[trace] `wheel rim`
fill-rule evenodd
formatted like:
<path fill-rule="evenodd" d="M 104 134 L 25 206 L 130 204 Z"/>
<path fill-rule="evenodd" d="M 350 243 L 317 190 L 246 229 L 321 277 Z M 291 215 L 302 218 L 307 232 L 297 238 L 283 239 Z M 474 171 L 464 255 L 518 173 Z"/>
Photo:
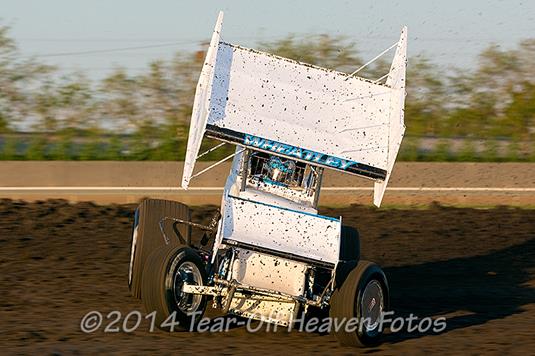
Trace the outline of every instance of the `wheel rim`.
<path fill-rule="evenodd" d="M 380 321 L 384 308 L 384 295 L 382 286 L 380 282 L 376 280 L 370 280 L 367 284 L 363 292 L 361 301 L 360 310 L 362 311 L 361 316 L 365 320 L 363 324 L 365 333 L 371 336 L 376 335 L 380 332 L 379 327 Z"/>
<path fill-rule="evenodd" d="M 191 285 L 202 285 L 202 276 L 197 266 L 193 263 L 188 261 L 189 262 L 183 262 L 177 269 L 174 277 L 174 281 L 173 285 L 175 302 L 178 308 L 185 313 L 191 313 L 196 311 L 199 307 L 202 301 L 202 296 L 197 294 L 184 293 L 182 290 L 184 283 Z"/>

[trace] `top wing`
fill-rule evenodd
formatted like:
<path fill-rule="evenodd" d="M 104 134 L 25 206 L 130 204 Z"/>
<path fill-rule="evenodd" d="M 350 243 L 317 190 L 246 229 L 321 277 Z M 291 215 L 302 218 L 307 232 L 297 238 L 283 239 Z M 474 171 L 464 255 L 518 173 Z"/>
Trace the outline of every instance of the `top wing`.
<path fill-rule="evenodd" d="M 374 203 L 379 206 L 404 133 L 403 112 L 405 93 L 406 48 L 407 30 L 403 29 L 387 81 L 382 84 L 354 76 L 222 42 L 220 38 L 222 17 L 220 13 L 201 74 L 195 98 L 182 185 L 184 189 L 188 187 L 203 135 L 333 169 L 376 179 Z"/>

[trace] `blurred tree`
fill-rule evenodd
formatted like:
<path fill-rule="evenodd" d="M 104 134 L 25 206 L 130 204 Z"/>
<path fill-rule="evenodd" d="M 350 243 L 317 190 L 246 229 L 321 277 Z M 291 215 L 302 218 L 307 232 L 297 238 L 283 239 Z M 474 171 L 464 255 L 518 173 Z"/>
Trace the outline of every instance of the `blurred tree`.
<path fill-rule="evenodd" d="M 528 161 L 531 162 L 535 162 L 535 140 L 533 140 L 528 143 L 530 143 L 529 148 L 529 152 Z"/>
<path fill-rule="evenodd" d="M 440 139 L 434 148 L 433 152 L 431 156 L 432 160 L 437 161 L 446 161 L 450 160 L 451 153 L 450 150 L 450 142 L 446 139 Z"/>
<path fill-rule="evenodd" d="M 48 142 L 45 136 L 41 134 L 36 135 L 32 138 L 28 147 L 24 158 L 28 160 L 43 160 L 47 158 L 47 146 Z"/>
<path fill-rule="evenodd" d="M 434 65 L 425 57 L 418 57 L 410 62 L 407 75 L 407 96 L 405 114 L 408 135 L 421 136 L 437 136 L 442 133 L 443 121 L 446 112 L 444 99 L 447 89 L 439 69 Z"/>
<path fill-rule="evenodd" d="M 535 53 L 535 40 L 522 41 L 517 49 L 509 50 L 503 50 L 497 45 L 491 45 L 480 54 L 478 67 L 473 72 L 454 78 L 453 82 L 456 86 L 458 97 L 457 107 L 469 112 L 473 123 L 466 128 L 470 132 L 478 132 L 480 136 L 497 137 L 525 137 L 530 131 L 532 123 L 529 116 L 518 110 L 518 102 L 529 102 L 530 93 L 535 80 L 535 67 L 533 60 Z M 462 115 L 457 115 L 459 122 L 463 122 Z M 528 93 L 526 97 L 518 93 Z"/>
<path fill-rule="evenodd" d="M 62 78 L 57 85 L 57 104 L 59 111 L 56 118 L 61 122 L 61 128 L 67 128 L 97 132 L 99 128 L 99 121 L 95 115 L 97 103 L 95 102 L 93 89 L 90 82 L 84 74 L 78 72 Z"/>
<path fill-rule="evenodd" d="M 527 81 L 522 81 L 514 88 L 511 94 L 511 101 L 504 110 L 505 116 L 501 121 L 503 129 L 507 130 L 510 136 L 515 139 L 522 139 L 527 140 L 535 138 L 535 83 L 531 83 Z"/>
<path fill-rule="evenodd" d="M 129 76 L 123 68 L 117 68 L 108 76 L 102 80 L 99 87 L 100 111 L 100 117 L 107 121 L 109 129 L 123 133 L 132 132 L 137 128 L 146 124 L 152 120 L 144 114 L 143 110 L 141 94 L 139 91 L 139 83 L 137 79 Z"/>
<path fill-rule="evenodd" d="M 20 157 L 18 150 L 18 142 L 16 138 L 12 136 L 7 136 L 4 140 L 2 147 L 2 152 L 1 150 L 0 156 L 2 160 L 18 160 Z"/>
<path fill-rule="evenodd" d="M 78 153 L 77 158 L 81 160 L 100 160 L 105 158 L 105 154 L 103 152 L 103 146 L 96 135 L 91 135 L 87 141 L 83 143 L 78 145 L 81 149 Z"/>
<path fill-rule="evenodd" d="M 53 141 L 52 147 L 50 151 L 50 159 L 55 160 L 70 160 L 75 158 L 74 146 L 72 141 L 73 139 L 73 134 L 72 130 L 64 130 L 58 135 L 58 139 L 54 142 Z"/>
<path fill-rule="evenodd" d="M 475 145 L 472 139 L 465 139 L 463 142 L 462 146 L 457 155 L 457 160 L 462 161 L 477 161 L 478 157 L 477 150 Z"/>
<path fill-rule="evenodd" d="M 124 159 L 123 150 L 123 145 L 121 139 L 118 135 L 113 135 L 109 141 L 106 147 L 106 151 L 104 152 L 103 157 L 102 159 L 109 160 L 120 160 Z"/>
<path fill-rule="evenodd" d="M 193 53 L 178 53 L 173 59 L 153 61 L 141 74 L 131 75 L 125 69 L 117 68 L 100 82 L 94 84 L 82 73 L 70 73 L 60 77 L 52 67 L 40 64 L 34 59 L 25 59 L 20 56 L 15 43 L 9 36 L 9 27 L 0 26 L 0 134 L 15 130 L 32 129 L 40 133 L 31 139 L 26 153 L 27 159 L 42 159 L 49 156 L 55 159 L 155 159 L 160 160 L 183 159 L 195 88 L 204 57 L 204 50 Z M 406 109 L 407 138 L 400 154 L 400 159 L 412 160 L 433 159 L 437 160 L 454 159 L 466 160 L 483 159 L 492 161 L 501 159 L 496 142 L 504 139 L 513 140 L 506 151 L 504 159 L 523 159 L 524 146 L 535 138 L 535 39 L 521 41 L 516 48 L 506 50 L 493 44 L 482 52 L 474 70 L 441 69 L 424 56 L 409 57 Z M 319 35 L 301 36 L 292 35 L 285 38 L 260 44 L 264 50 L 308 63 L 350 73 L 363 64 L 355 44 L 342 36 Z M 390 70 L 390 62 L 386 59 L 381 59 L 357 75 L 372 79 L 377 79 Z M 435 150 L 423 156 L 419 146 L 422 137 L 433 137 L 439 139 Z M 19 157 L 17 149 L 26 146 L 20 142 L 10 142 L 4 143 L 4 157 Z M 453 150 L 445 144 L 450 137 L 465 138 L 461 150 Z M 218 159 L 232 150 L 225 148 L 206 156 L 207 159 Z M 482 154 L 477 155 L 473 139 L 485 139 Z M 212 142 L 206 141 L 206 149 Z"/>
<path fill-rule="evenodd" d="M 0 133 L 8 131 L 16 128 L 16 124 L 28 119 L 31 114 L 31 109 L 32 95 L 40 90 L 41 82 L 53 69 L 51 66 L 44 65 L 36 63 L 33 59 L 21 60 L 15 43 L 9 36 L 10 27 L 0 25 Z"/>
<path fill-rule="evenodd" d="M 520 150 L 519 143 L 517 140 L 513 139 L 513 140 L 509 141 L 507 145 L 506 153 L 505 158 L 508 161 L 516 161 L 521 160 Z"/>
<path fill-rule="evenodd" d="M 135 134 L 131 135 L 131 138 L 129 146 L 129 159 L 142 161 L 145 160 L 149 160 L 153 154 L 154 150 L 156 149 L 155 140 L 144 134 L 147 130 L 147 128 L 139 130 Z"/>
<path fill-rule="evenodd" d="M 413 137 L 405 137 L 401 145 L 399 155 L 399 160 L 406 161 L 418 161 L 420 157 L 419 149 L 420 147 L 420 139 Z"/>
<path fill-rule="evenodd" d="M 47 78 L 43 83 L 40 90 L 33 95 L 32 107 L 31 110 L 38 119 L 33 124 L 33 129 L 39 132 L 55 132 L 60 129 L 60 125 L 58 121 L 57 113 L 59 105 L 59 99 L 57 93 L 55 84 L 51 78 Z"/>
<path fill-rule="evenodd" d="M 490 138 L 490 139 L 485 140 L 483 146 L 484 144 L 483 150 L 482 159 L 486 161 L 493 162 L 499 160 L 500 158 L 498 151 L 498 147 L 497 142 L 495 139 Z"/>

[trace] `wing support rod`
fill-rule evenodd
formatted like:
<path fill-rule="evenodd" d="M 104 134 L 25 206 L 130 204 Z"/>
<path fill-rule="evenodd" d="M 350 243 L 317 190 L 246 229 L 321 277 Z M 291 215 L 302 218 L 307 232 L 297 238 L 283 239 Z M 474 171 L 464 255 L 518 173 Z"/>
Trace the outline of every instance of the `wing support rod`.
<path fill-rule="evenodd" d="M 196 160 L 204 156 L 209 153 L 214 151 L 226 144 L 226 142 L 221 142 L 221 143 L 211 148 L 197 156 Z"/>
<path fill-rule="evenodd" d="M 193 175 L 192 175 L 190 179 L 197 177 L 213 168 L 223 163 L 229 159 L 232 158 L 238 154 L 239 154 L 245 151 L 246 149 L 244 148 L 232 154 L 213 164 L 197 173 Z"/>
<path fill-rule="evenodd" d="M 345 80 L 349 80 L 348 79 L 356 74 L 379 58 L 392 49 L 397 46 L 399 42 L 396 42 L 388 48 L 386 49 L 378 55 L 360 67 L 349 75 Z"/>

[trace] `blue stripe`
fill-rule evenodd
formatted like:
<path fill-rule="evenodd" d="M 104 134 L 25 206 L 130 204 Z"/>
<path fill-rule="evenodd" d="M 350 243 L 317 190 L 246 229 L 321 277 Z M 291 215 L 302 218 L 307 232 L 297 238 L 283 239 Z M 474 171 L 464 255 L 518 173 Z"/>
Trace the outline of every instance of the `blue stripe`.
<path fill-rule="evenodd" d="M 339 221 L 340 220 L 335 218 L 307 212 L 291 209 L 274 205 L 265 203 L 242 198 L 235 196 L 229 194 L 228 196 L 235 199 L 249 202 L 257 204 L 274 208 L 278 209 L 292 212 L 304 215 L 306 215 L 327 220 L 339 222 Z"/>

